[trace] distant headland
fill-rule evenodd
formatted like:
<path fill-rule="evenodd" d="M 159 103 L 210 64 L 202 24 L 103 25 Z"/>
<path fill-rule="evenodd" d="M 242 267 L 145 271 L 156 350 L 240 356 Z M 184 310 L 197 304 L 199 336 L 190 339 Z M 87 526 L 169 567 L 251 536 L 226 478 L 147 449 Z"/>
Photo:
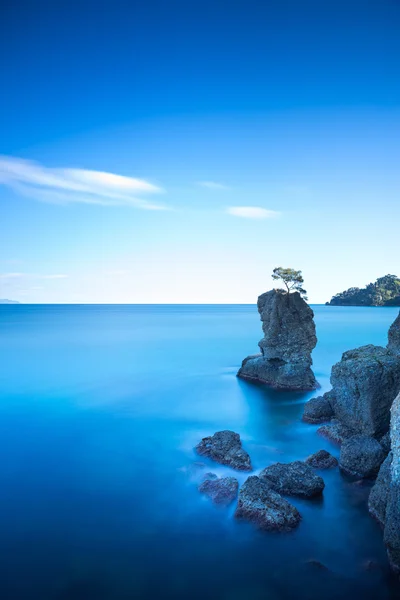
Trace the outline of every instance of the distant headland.
<path fill-rule="evenodd" d="M 21 304 L 17 301 L 6 299 L 0 299 L 0 304 Z"/>
<path fill-rule="evenodd" d="M 364 288 L 353 287 L 346 290 L 333 296 L 330 302 L 326 302 L 326 305 L 337 306 L 400 306 L 400 279 L 395 275 L 388 274 L 377 279 L 375 283 L 370 283 Z"/>

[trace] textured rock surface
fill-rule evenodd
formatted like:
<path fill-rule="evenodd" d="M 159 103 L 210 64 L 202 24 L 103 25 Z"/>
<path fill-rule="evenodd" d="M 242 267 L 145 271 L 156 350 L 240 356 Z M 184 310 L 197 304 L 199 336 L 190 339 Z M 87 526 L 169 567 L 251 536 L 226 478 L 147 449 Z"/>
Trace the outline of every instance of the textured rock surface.
<path fill-rule="evenodd" d="M 332 394 L 328 392 L 322 396 L 310 399 L 304 406 L 304 410 L 302 419 L 306 422 L 314 424 L 322 423 L 330 420 L 334 415 L 330 399 Z"/>
<path fill-rule="evenodd" d="M 325 485 L 323 479 L 314 473 L 313 469 L 303 462 L 299 461 L 285 464 L 281 463 L 276 463 L 266 468 L 260 472 L 259 478 L 268 483 L 273 490 L 281 494 L 310 498 L 322 494 Z"/>
<path fill-rule="evenodd" d="M 332 424 L 324 425 L 317 430 L 318 433 L 324 437 L 335 443 L 340 444 L 346 439 L 356 434 L 355 432 L 343 424 L 338 421 L 337 419 L 333 419 L 331 423 Z"/>
<path fill-rule="evenodd" d="M 264 383 L 278 389 L 309 390 L 316 389 L 318 385 L 311 369 L 312 362 L 311 353 L 317 342 L 313 311 L 297 292 L 290 294 L 277 290 L 273 290 L 261 295 L 258 299 L 258 309 L 261 317 L 264 336 L 259 343 L 261 354 L 247 357 L 243 362 L 237 375 L 243 378 Z"/>
<path fill-rule="evenodd" d="M 238 480 L 232 477 L 219 478 L 211 477 L 213 478 L 208 478 L 200 484 L 199 491 L 211 498 L 214 503 L 222 505 L 228 505 L 236 498 L 238 491 Z"/>
<path fill-rule="evenodd" d="M 338 464 L 338 460 L 328 452 L 325 450 L 321 450 L 308 457 L 305 461 L 306 464 L 314 468 L 321 469 L 328 469 L 336 467 Z"/>
<path fill-rule="evenodd" d="M 389 330 L 388 337 L 388 349 L 396 353 L 400 354 L 400 312 L 396 319 L 391 326 Z"/>
<path fill-rule="evenodd" d="M 347 473 L 354 476 L 365 478 L 376 477 L 381 465 L 385 458 L 385 455 L 379 442 L 373 438 L 361 435 L 355 435 L 345 440 L 341 447 L 339 463 L 341 469 Z"/>
<path fill-rule="evenodd" d="M 353 429 L 358 433 L 379 439 L 388 431 L 390 420 L 390 407 L 400 388 L 400 356 L 395 355 L 387 349 L 379 346 L 368 345 L 344 353 L 340 362 L 333 366 L 331 377 L 333 392 L 330 399 L 336 418 L 343 424 Z"/>
<path fill-rule="evenodd" d="M 385 521 L 387 504 L 391 478 L 390 473 L 391 469 L 392 455 L 390 453 L 382 464 L 376 481 L 371 490 L 368 501 L 369 512 L 384 526 Z"/>
<path fill-rule="evenodd" d="M 242 447 L 239 434 L 228 430 L 217 432 L 212 436 L 206 437 L 202 439 L 195 449 L 199 454 L 210 458 L 221 464 L 227 465 L 237 470 L 248 471 L 252 470 L 250 458 L 248 454 Z"/>
<path fill-rule="evenodd" d="M 288 531 L 294 528 L 299 524 L 301 517 L 297 509 L 281 496 L 272 490 L 269 485 L 258 477 L 254 476 L 250 476 L 246 481 L 242 487 L 239 494 L 238 505 L 235 514 L 236 517 L 248 520 L 254 523 L 260 528 L 265 530 Z"/>
<path fill-rule="evenodd" d="M 390 451 L 391 447 L 390 432 L 389 430 L 379 441 L 385 454 L 387 455 Z"/>
<path fill-rule="evenodd" d="M 391 437 L 392 459 L 390 474 L 390 484 L 386 509 L 384 533 L 384 540 L 387 547 L 389 560 L 392 567 L 396 572 L 400 572 L 400 393 L 392 404 L 391 415 L 391 427 L 390 431 Z"/>

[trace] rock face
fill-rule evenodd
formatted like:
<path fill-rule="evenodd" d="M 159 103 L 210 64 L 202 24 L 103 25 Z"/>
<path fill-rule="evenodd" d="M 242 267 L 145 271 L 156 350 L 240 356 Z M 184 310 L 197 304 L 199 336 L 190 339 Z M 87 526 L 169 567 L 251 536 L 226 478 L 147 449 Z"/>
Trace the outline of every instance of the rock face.
<path fill-rule="evenodd" d="M 326 425 L 322 426 L 317 430 L 319 434 L 333 442 L 337 444 L 341 444 L 344 440 L 354 435 L 355 435 L 355 431 L 350 429 L 345 425 L 336 419 L 333 419 L 331 423 Z"/>
<path fill-rule="evenodd" d="M 315 398 L 310 399 L 304 406 L 303 421 L 314 424 L 322 423 L 330 420 L 334 415 L 333 409 L 330 400 L 329 392 L 323 396 L 319 396 Z"/>
<path fill-rule="evenodd" d="M 388 499 L 391 477 L 391 471 L 392 455 L 390 453 L 382 464 L 378 476 L 369 496 L 368 505 L 370 513 L 384 526 L 386 515 L 386 508 Z"/>
<path fill-rule="evenodd" d="M 395 353 L 400 354 L 400 312 L 398 316 L 391 326 L 389 330 L 388 337 L 388 349 Z"/>
<path fill-rule="evenodd" d="M 280 463 L 276 463 L 266 468 L 260 472 L 259 478 L 267 483 L 275 491 L 281 494 L 308 498 L 321 495 L 325 486 L 323 479 L 314 473 L 313 469 L 308 465 L 300 461 L 284 464 Z"/>
<path fill-rule="evenodd" d="M 242 487 L 239 494 L 238 505 L 235 514 L 236 517 L 248 520 L 256 524 L 260 529 L 280 531 L 288 531 L 294 528 L 299 524 L 301 517 L 297 509 L 277 493 L 272 490 L 268 483 L 255 476 L 250 476 L 246 481 Z"/>
<path fill-rule="evenodd" d="M 355 435 L 345 440 L 341 447 L 339 465 L 342 470 L 351 475 L 363 478 L 368 478 L 376 476 L 385 457 L 383 450 L 378 441 L 371 437 L 360 435 Z"/>
<path fill-rule="evenodd" d="M 242 378 L 267 384 L 277 389 L 300 390 L 312 390 L 318 387 L 315 377 L 311 369 L 312 362 L 311 353 L 317 343 L 313 311 L 297 292 L 291 294 L 278 290 L 273 290 L 261 295 L 258 299 L 258 310 L 260 314 L 264 336 L 259 343 L 261 354 L 246 357 L 237 375 Z"/>
<path fill-rule="evenodd" d="M 388 431 L 390 420 L 390 408 L 393 401 L 400 389 L 400 356 L 386 348 L 371 345 L 367 345 L 344 353 L 340 362 L 333 366 L 331 376 L 332 390 L 323 396 L 323 400 L 318 399 L 313 401 L 310 407 L 305 405 L 304 419 L 309 421 L 313 418 L 318 419 L 320 415 L 329 415 L 329 404 L 333 412 L 338 431 L 342 426 L 342 431 L 336 432 L 325 427 L 319 431 L 328 436 L 330 432 L 334 437 L 337 432 L 339 438 L 349 437 L 347 430 L 351 433 L 360 434 L 379 439 Z"/>
<path fill-rule="evenodd" d="M 305 461 L 306 464 L 317 469 L 328 469 L 336 467 L 338 464 L 338 460 L 328 452 L 325 450 L 320 450 L 307 458 Z"/>
<path fill-rule="evenodd" d="M 230 477 L 221 478 L 215 477 L 207 478 L 199 487 L 199 491 L 210 497 L 215 504 L 224 505 L 228 505 L 236 498 L 238 491 L 238 483 L 237 479 Z"/>
<path fill-rule="evenodd" d="M 250 457 L 246 451 L 242 447 L 239 434 L 228 430 L 217 432 L 212 436 L 206 437 L 202 439 L 195 449 L 198 454 L 208 457 L 223 465 L 227 465 L 237 470 L 246 471 L 252 471 Z"/>

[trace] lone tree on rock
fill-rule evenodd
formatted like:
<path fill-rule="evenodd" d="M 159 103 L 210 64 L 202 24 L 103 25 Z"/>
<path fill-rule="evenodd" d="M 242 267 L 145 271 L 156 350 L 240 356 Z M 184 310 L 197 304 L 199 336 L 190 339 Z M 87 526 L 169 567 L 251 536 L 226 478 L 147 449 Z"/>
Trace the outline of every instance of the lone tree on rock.
<path fill-rule="evenodd" d="M 287 293 L 290 294 L 291 291 L 295 291 L 299 292 L 302 297 L 307 301 L 308 299 L 306 295 L 307 294 L 306 290 L 302 286 L 304 280 L 301 272 L 290 268 L 286 268 L 279 267 L 274 269 L 273 270 L 272 278 L 275 280 L 282 280 L 286 288 Z"/>

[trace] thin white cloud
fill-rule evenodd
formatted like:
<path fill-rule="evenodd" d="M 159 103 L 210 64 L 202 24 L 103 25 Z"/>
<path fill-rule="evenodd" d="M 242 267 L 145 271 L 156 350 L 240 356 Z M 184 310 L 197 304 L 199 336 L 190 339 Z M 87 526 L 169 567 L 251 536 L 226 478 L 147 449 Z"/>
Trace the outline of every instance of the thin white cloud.
<path fill-rule="evenodd" d="M 199 185 L 199 186 L 214 190 L 229 190 L 230 188 L 226 185 L 218 182 L 210 181 L 200 181 L 196 184 Z"/>
<path fill-rule="evenodd" d="M 238 217 L 244 218 L 255 219 L 269 219 L 279 217 L 281 213 L 273 210 L 266 209 L 261 207 L 241 206 L 233 206 L 227 208 L 228 214 Z"/>
<path fill-rule="evenodd" d="M 162 210 L 168 207 L 151 202 L 138 196 L 163 192 L 163 189 L 144 180 L 106 172 L 81 169 L 59 168 L 49 168 L 32 161 L 6 156 L 0 156 L 0 183 L 13 189 L 17 193 L 41 201 L 61 204 L 74 203 L 96 204 L 113 206 L 118 205 L 126 205 L 147 210 Z"/>

